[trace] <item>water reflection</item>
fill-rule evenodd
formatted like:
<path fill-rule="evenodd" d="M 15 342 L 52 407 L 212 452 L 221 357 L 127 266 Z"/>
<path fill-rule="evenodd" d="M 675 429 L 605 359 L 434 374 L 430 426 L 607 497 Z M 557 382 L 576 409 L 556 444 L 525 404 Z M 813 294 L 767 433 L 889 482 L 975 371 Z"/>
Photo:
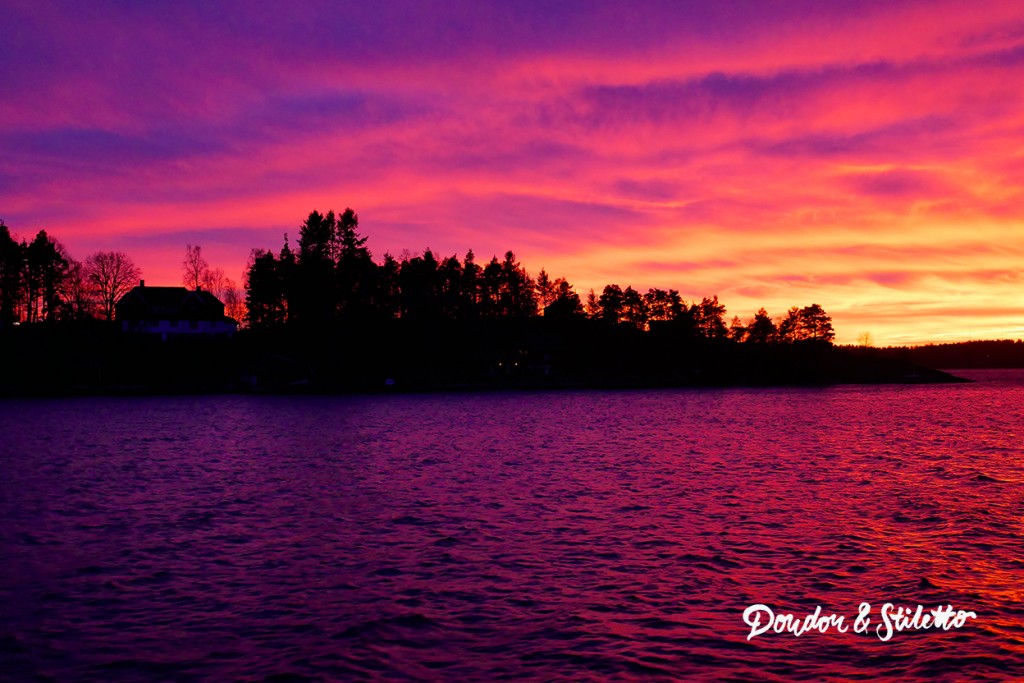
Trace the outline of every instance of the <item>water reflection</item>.
<path fill-rule="evenodd" d="M 631 679 L 780 680 L 829 678 L 1003 680 L 1024 669 L 1021 594 L 1021 449 L 1010 436 L 1022 421 L 1024 391 L 1017 375 L 990 374 L 974 385 L 818 389 L 563 393 L 385 397 L 104 399 L 6 402 L 0 458 L 2 633 L 0 648 L 13 676 L 84 680 L 236 679 L 284 675 L 356 680 Z M 860 602 L 975 610 L 980 617 L 960 630 L 896 633 L 890 642 L 851 633 L 747 636 L 742 610 L 758 602 L 803 616 L 816 608 L 853 617 Z"/>

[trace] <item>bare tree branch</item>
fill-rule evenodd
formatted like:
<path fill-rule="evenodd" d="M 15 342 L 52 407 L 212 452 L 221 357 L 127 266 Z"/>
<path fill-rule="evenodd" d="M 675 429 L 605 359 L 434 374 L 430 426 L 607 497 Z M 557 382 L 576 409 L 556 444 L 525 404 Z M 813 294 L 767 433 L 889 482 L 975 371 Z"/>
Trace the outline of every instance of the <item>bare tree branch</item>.
<path fill-rule="evenodd" d="M 113 320 L 115 303 L 138 283 L 141 272 L 124 252 L 98 252 L 89 256 L 85 261 L 86 280 L 93 289 L 99 301 L 103 314 L 107 320 Z"/>

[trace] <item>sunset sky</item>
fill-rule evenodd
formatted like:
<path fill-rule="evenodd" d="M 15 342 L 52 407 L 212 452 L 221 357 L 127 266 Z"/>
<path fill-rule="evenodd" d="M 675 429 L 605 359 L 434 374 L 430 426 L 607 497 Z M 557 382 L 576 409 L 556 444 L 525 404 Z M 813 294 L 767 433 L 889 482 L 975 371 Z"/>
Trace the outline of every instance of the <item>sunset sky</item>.
<path fill-rule="evenodd" d="M 98 249 L 127 251 L 150 284 L 179 285 L 185 244 L 200 244 L 209 261 L 239 282 L 252 247 L 279 249 L 311 210 L 355 208 L 374 257 L 430 248 L 443 256 L 474 250 L 479 261 L 512 248 L 528 270 L 566 277 L 582 296 L 609 283 L 678 289 L 687 300 L 713 294 L 745 320 L 763 305 L 777 318 L 791 305 L 821 304 L 832 315 L 841 344 L 869 331 L 878 345 L 1024 336 L 1024 3 L 1000 1 L 815 1 L 517 2 L 187 2 L 0 0 L 0 216 L 20 238 L 44 228 L 80 260 Z"/>

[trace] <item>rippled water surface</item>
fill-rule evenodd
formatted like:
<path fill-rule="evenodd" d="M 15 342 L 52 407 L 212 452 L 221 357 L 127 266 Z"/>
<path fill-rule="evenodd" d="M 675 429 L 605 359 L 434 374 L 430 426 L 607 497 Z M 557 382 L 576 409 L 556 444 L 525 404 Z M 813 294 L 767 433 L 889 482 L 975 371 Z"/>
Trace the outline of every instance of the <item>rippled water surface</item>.
<path fill-rule="evenodd" d="M 0 402 L 0 678 L 12 680 L 736 680 L 1024 680 L 1024 374 L 986 371 L 971 385 L 852 387 L 818 389 L 578 392 L 356 397 L 236 397 L 25 400 Z M 802 617 L 816 608 L 846 617 L 848 633 L 762 634 L 750 640 L 742 611 L 756 602 Z M 874 631 L 883 603 L 973 610 L 978 618 L 950 631 L 904 630 L 884 643 Z M 871 604 L 869 631 L 852 632 L 859 603 Z"/>

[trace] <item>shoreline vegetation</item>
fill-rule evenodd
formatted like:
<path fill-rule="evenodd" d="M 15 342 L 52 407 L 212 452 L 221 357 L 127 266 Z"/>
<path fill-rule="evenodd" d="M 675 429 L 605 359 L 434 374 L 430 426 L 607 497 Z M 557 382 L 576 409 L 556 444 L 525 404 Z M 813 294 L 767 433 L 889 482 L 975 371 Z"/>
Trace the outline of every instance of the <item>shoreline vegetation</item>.
<path fill-rule="evenodd" d="M 243 280 L 245 300 L 219 269 L 210 269 L 197 246 L 187 245 L 182 278 L 187 289 L 217 294 L 245 327 L 232 335 L 125 333 L 117 301 L 138 283 L 139 271 L 121 252 L 99 252 L 78 264 L 45 231 L 19 244 L 0 221 L 0 352 L 9 362 L 0 379 L 0 393 L 8 395 L 122 393 L 305 392 L 320 393 L 490 390 L 764 386 L 816 386 L 847 383 L 928 383 L 964 381 L 933 368 L 956 352 L 835 346 L 831 317 L 818 304 L 793 308 L 774 321 L 762 307 L 747 322 L 734 315 L 729 323 L 716 295 L 687 304 L 676 290 L 651 288 L 645 293 L 613 283 L 582 298 L 564 278 L 529 274 L 511 251 L 478 265 L 474 255 L 438 257 L 429 249 L 417 255 L 372 259 L 353 210 L 339 214 L 312 211 L 300 227 L 295 251 L 285 235 L 281 250 L 253 249 Z"/>

